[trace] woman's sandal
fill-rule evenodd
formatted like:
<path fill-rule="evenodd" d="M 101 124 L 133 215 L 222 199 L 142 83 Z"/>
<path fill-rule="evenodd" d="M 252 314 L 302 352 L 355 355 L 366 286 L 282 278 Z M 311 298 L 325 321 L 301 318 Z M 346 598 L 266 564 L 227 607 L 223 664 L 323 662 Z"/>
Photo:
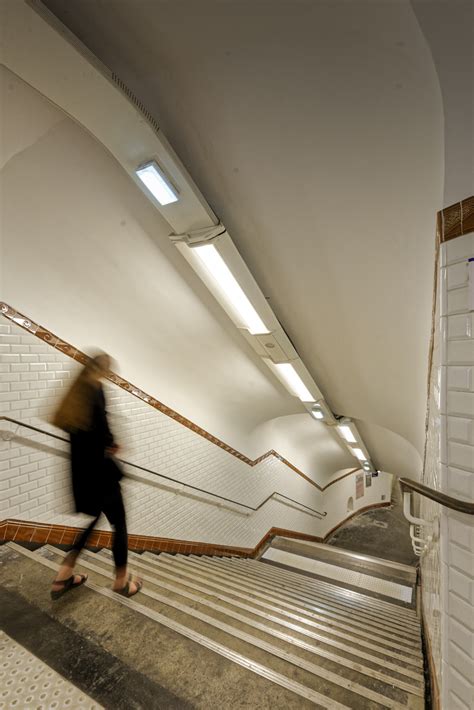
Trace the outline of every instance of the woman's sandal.
<path fill-rule="evenodd" d="M 51 590 L 51 597 L 54 601 L 58 599 L 68 591 L 76 587 L 83 585 L 87 580 L 89 576 L 81 574 L 82 575 L 73 575 L 65 580 L 54 580 L 53 584 L 62 586 L 62 589 L 56 590 Z M 76 582 L 74 581 L 76 576 L 80 576 L 80 581 Z"/>
<path fill-rule="evenodd" d="M 119 594 L 128 598 L 132 597 L 140 591 L 143 587 L 143 583 L 137 579 L 132 579 L 132 575 L 130 574 L 128 579 L 124 587 L 120 589 L 114 589 L 113 591 Z M 131 592 L 130 588 L 130 583 L 136 584 L 136 590 Z"/>

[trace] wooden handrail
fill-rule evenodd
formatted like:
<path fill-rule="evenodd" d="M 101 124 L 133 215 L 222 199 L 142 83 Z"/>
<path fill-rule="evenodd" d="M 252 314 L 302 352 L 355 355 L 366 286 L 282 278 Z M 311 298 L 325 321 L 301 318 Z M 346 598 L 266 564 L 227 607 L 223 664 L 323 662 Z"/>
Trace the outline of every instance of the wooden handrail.
<path fill-rule="evenodd" d="M 474 515 L 474 502 L 464 501 L 447 495 L 443 493 L 411 479 L 405 478 L 400 478 L 399 482 L 402 492 L 403 493 L 411 491 L 424 496 L 452 510 L 470 515 Z"/>

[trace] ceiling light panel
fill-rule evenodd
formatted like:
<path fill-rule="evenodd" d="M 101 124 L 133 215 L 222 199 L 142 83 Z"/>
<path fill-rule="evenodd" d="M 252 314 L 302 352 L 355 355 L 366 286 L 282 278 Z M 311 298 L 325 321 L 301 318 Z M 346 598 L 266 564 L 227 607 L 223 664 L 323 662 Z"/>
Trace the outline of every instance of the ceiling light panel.
<path fill-rule="evenodd" d="M 274 366 L 289 389 L 289 390 L 303 402 L 314 402 L 315 400 L 301 378 L 296 371 L 292 364 L 288 363 L 282 363 L 276 364 Z"/>
<path fill-rule="evenodd" d="M 337 428 L 341 436 L 349 443 L 354 443 L 358 442 L 351 428 L 348 424 L 342 424 L 344 425 L 339 425 Z"/>
<path fill-rule="evenodd" d="M 367 457 L 364 453 L 361 448 L 351 448 L 351 451 L 355 457 L 356 457 L 361 461 L 366 461 Z"/>
<path fill-rule="evenodd" d="M 136 170 L 136 174 L 141 181 L 161 206 L 164 206 L 178 201 L 178 194 L 155 161 L 151 161 Z"/>
<path fill-rule="evenodd" d="M 204 266 L 217 284 L 220 290 L 225 297 L 238 314 L 242 322 L 249 332 L 254 335 L 261 334 L 265 334 L 270 332 L 252 305 L 237 281 L 214 245 L 210 244 L 193 247 L 193 253 L 198 256 Z"/>

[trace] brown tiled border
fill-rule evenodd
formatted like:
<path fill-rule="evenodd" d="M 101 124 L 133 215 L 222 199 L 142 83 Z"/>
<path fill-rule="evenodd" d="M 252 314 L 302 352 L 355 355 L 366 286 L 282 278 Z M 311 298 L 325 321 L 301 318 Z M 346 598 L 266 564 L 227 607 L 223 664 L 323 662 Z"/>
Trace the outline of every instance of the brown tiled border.
<path fill-rule="evenodd" d="M 146 551 L 204 555 L 253 557 L 257 556 L 264 546 L 275 536 L 283 536 L 311 542 L 324 542 L 340 527 L 353 517 L 369 510 L 389 506 L 391 502 L 385 502 L 364 507 L 354 512 L 328 532 L 324 538 L 296 531 L 273 527 L 264 536 L 254 548 L 238 547 L 159 537 L 129 534 L 128 545 L 130 550 L 140 552 Z M 10 541 L 71 546 L 84 530 L 75 527 L 10 519 L 6 519 L 0 523 L 0 542 Z M 112 540 L 112 534 L 107 531 L 97 530 L 90 536 L 87 547 L 93 548 L 100 547 L 111 548 Z"/>
<path fill-rule="evenodd" d="M 330 482 L 322 487 L 274 450 L 269 450 L 254 461 L 199 426 L 153 397 L 144 392 L 125 379 L 114 373 L 110 372 L 106 379 L 113 383 L 162 413 L 178 422 L 200 436 L 223 449 L 230 454 L 252 467 L 258 464 L 267 458 L 272 456 L 276 458 L 318 490 L 322 492 L 340 480 L 359 470 L 359 468 L 355 468 Z M 4 302 L 0 302 L 0 313 L 9 320 L 80 363 L 85 364 L 88 359 L 86 355 L 42 326 L 36 323 Z"/>
<path fill-rule="evenodd" d="M 474 232 L 474 195 L 459 202 L 449 206 L 438 212 L 438 227 L 441 242 L 445 242 L 470 232 Z"/>

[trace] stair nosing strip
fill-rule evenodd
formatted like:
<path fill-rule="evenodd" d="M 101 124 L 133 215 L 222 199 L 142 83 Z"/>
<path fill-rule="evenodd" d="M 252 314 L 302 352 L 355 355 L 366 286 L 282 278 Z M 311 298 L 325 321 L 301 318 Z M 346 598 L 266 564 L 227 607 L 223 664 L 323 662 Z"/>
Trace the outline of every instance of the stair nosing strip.
<path fill-rule="evenodd" d="M 330 615 L 333 614 L 340 617 L 345 621 L 346 617 L 352 620 L 350 623 L 364 625 L 364 624 L 380 634 L 384 632 L 392 637 L 399 638 L 403 642 L 403 635 L 405 631 L 409 640 L 417 645 L 419 638 L 419 634 L 413 634 L 403 628 L 398 629 L 392 628 L 387 629 L 382 623 L 377 623 L 371 619 L 365 619 L 358 617 L 354 621 L 348 608 L 342 610 L 332 608 L 330 603 L 310 598 L 299 597 L 296 593 L 294 594 L 287 590 L 278 590 L 278 592 L 273 592 L 273 594 L 281 597 L 297 604 L 313 604 L 320 607 L 322 612 Z M 212 569 L 218 574 L 225 577 L 227 573 L 234 579 L 237 577 L 237 571 L 233 571 L 220 569 L 216 571 L 217 565 L 209 562 L 205 560 L 189 557 L 189 561 L 200 568 Z M 269 584 L 252 578 L 248 583 L 249 587 L 251 582 L 257 584 L 264 592 L 272 591 L 268 589 Z"/>
<path fill-rule="evenodd" d="M 258 648 L 315 676 L 340 687 L 347 691 L 374 701 L 386 707 L 396 710 L 406 710 L 406 706 L 360 684 L 342 677 L 335 673 L 278 648 L 270 643 L 261 640 L 226 623 L 218 621 L 207 615 L 183 604 L 169 599 L 165 596 L 145 589 L 140 592 L 151 598 L 208 624 L 227 634 Z M 82 566 L 107 577 L 107 570 L 82 560 Z M 418 697 L 419 693 L 415 690 L 403 691 Z M 37 558 L 41 557 L 37 550 L 35 554 Z M 114 596 L 120 597 L 110 590 Z M 352 669 L 358 672 L 364 673 L 356 669 Z"/>
<path fill-rule="evenodd" d="M 267 667 L 246 657 L 242 654 L 235 652 L 195 631 L 131 599 L 126 598 L 117 594 L 110 589 L 98 586 L 88 581 L 84 584 L 91 590 L 104 596 L 145 616 L 195 642 L 262 677 L 308 700 L 316 703 L 329 710 L 350 710 L 350 707 L 342 704 L 278 673 Z M 14 543 L 7 543 L 10 548 L 51 569 L 58 570 L 58 565 L 51 563 L 43 557 Z"/>
<path fill-rule="evenodd" d="M 328 625 L 327 620 L 319 618 L 316 622 L 315 620 L 306 616 L 301 616 L 286 609 L 275 606 L 262 599 L 256 599 L 255 602 L 264 609 L 268 608 L 279 614 L 295 619 L 297 622 L 320 629 L 324 633 L 345 639 L 347 636 L 350 641 L 350 634 Z M 360 645 L 382 653 L 389 656 L 395 654 L 395 657 L 417 668 L 422 668 L 423 664 L 423 660 L 420 652 L 402 649 L 405 655 L 394 650 L 394 646 L 383 646 L 374 644 L 363 638 L 356 637 L 353 642 Z M 164 570 L 172 574 L 175 566 L 153 560 L 150 560 L 147 556 L 146 561 L 152 563 L 154 570 Z M 235 591 L 225 592 L 221 586 L 212 581 L 202 573 L 201 576 L 203 580 L 202 584 L 222 590 L 226 594 L 230 594 L 239 597 L 243 596 Z M 195 576 L 191 572 L 179 568 L 174 574 L 180 575 L 195 581 Z M 355 633 L 361 633 L 356 628 Z M 406 660 L 408 656 L 411 660 Z M 329 623 L 333 623 L 330 619 Z"/>
<path fill-rule="evenodd" d="M 164 586 L 160 580 L 160 573 L 156 571 L 157 580 L 149 576 L 149 581 L 157 586 L 161 586 L 179 595 L 185 596 L 213 609 L 215 611 L 232 617 L 241 622 L 249 625 L 253 625 L 263 632 L 280 639 L 288 643 L 302 648 L 305 650 L 318 656 L 322 655 L 336 662 L 340 662 L 338 658 L 331 658 L 326 652 L 320 653 L 310 644 L 294 638 L 282 632 L 269 628 L 265 628 L 263 623 L 259 622 L 257 626 L 254 621 L 217 604 L 211 603 L 199 594 L 189 593 L 182 589 L 183 586 L 191 588 L 196 587 L 193 583 L 186 580 L 178 580 L 174 575 L 161 571 L 161 574 L 166 576 L 171 580 L 171 584 L 165 582 Z M 417 682 L 421 683 L 423 676 L 422 671 L 418 672 L 414 670 L 407 669 L 389 662 L 384 661 L 382 665 L 386 668 L 390 668 L 401 675 L 405 675 Z M 389 676 L 385 676 L 378 671 L 367 667 L 368 675 L 371 673 L 379 674 L 378 680 L 389 683 L 394 683 L 403 690 L 410 692 L 413 687 L 401 680 Z M 272 618 L 267 614 L 255 614 L 275 623 L 291 628 L 297 633 L 304 635 L 304 630 L 300 629 L 294 624 L 281 622 L 274 617 Z M 341 647 L 341 649 L 364 658 L 364 655 L 369 657 L 365 659 L 377 664 L 381 665 L 376 656 L 371 656 L 367 654 L 360 655 L 360 651 L 352 651 L 341 643 L 337 642 L 336 648 Z M 235 604 L 252 613 L 256 612 L 248 605 L 243 604 L 227 598 L 221 600 L 231 604 Z M 331 641 L 317 635 L 309 633 L 310 637 L 315 637 L 319 641 L 328 645 L 334 645 Z M 102 556 L 101 553 L 97 553 L 103 561 L 109 565 L 113 564 L 112 560 L 108 556 Z M 135 559 L 136 564 L 151 572 L 150 568 L 144 564 Z M 219 599 L 218 594 L 210 592 L 201 592 L 215 597 Z M 171 585 L 173 589 L 168 589 Z"/>
<path fill-rule="evenodd" d="M 297 573 L 292 573 L 274 565 L 264 564 L 262 566 L 265 570 L 255 565 L 240 565 L 238 561 L 223 560 L 220 558 L 215 560 L 216 563 L 244 570 L 250 570 L 250 573 L 265 577 L 267 579 L 272 579 L 277 578 L 285 583 L 289 585 L 294 584 L 303 592 L 326 597 L 331 597 L 331 589 L 321 589 L 316 586 L 319 580 L 314 580 L 315 584 L 313 588 L 311 579 L 307 577 L 297 579 L 293 579 L 286 574 L 288 573 L 300 578 L 302 576 Z M 406 610 L 394 603 L 386 607 L 380 607 L 376 604 L 379 600 L 373 597 L 367 596 L 365 604 L 370 606 L 370 610 L 372 614 L 378 613 L 380 617 L 388 618 L 392 618 L 397 622 L 403 624 L 407 624 L 416 628 L 420 625 L 416 616 L 412 614 L 406 616 L 402 613 Z M 363 611 L 363 607 L 364 601 L 359 599 L 353 599 L 352 602 L 348 596 L 347 598 L 336 598 L 337 603 Z M 337 588 L 336 594 L 339 594 L 339 588 L 335 583 L 333 586 Z M 350 593 L 357 594 L 348 590 L 344 590 Z"/>
<path fill-rule="evenodd" d="M 311 625 L 311 619 L 315 619 L 321 621 L 346 629 L 351 625 L 351 630 L 355 633 L 371 639 L 375 636 L 380 637 L 380 642 L 389 644 L 390 649 L 396 648 L 402 652 L 419 658 L 421 654 L 421 644 L 413 643 L 407 645 L 400 643 L 398 637 L 390 638 L 382 633 L 383 629 L 378 633 L 365 631 L 366 627 L 362 624 L 358 624 L 358 626 L 352 626 L 349 622 L 333 613 L 322 610 L 323 614 L 327 614 L 327 616 L 321 616 L 305 606 L 302 602 L 298 603 L 288 603 L 291 601 L 284 597 L 281 599 L 271 593 L 267 594 L 262 591 L 251 588 L 247 592 L 256 596 L 256 601 L 263 605 L 268 605 L 269 600 L 275 605 L 295 610 L 300 614 L 310 617 L 310 620 L 304 620 Z M 195 565 L 195 570 L 197 570 L 201 576 L 208 580 L 210 584 L 216 585 L 217 583 L 209 568 L 202 568 Z M 185 565 L 184 561 L 170 556 L 169 558 L 164 558 L 157 564 L 164 564 L 168 566 L 178 565 Z M 222 585 L 229 586 L 235 590 L 237 582 L 227 579 L 217 581 Z M 230 593 L 237 593 L 239 592 L 233 591 Z M 247 586 L 251 587 L 250 583 Z"/>

